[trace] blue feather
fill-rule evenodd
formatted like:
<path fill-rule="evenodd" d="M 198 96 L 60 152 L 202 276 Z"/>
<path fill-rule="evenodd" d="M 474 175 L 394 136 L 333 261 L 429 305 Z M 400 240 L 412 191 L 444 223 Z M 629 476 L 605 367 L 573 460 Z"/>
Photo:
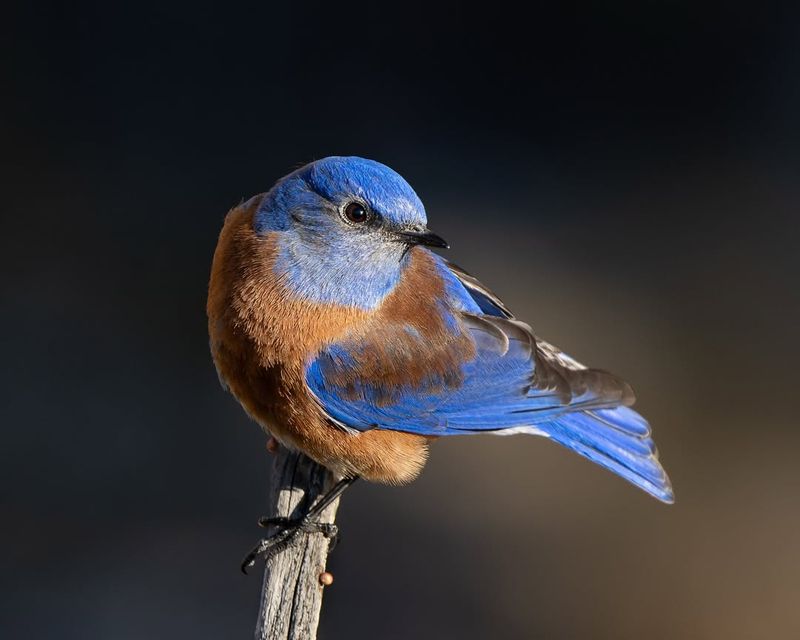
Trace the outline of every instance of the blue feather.
<path fill-rule="evenodd" d="M 424 227 L 427 221 L 424 206 L 412 188 L 401 176 L 385 165 L 358 157 L 332 156 L 309 164 L 283 178 L 264 196 L 253 218 L 253 230 L 260 236 L 275 235 L 278 247 L 274 273 L 296 298 L 324 304 L 334 304 L 372 310 L 378 307 L 397 285 L 406 262 L 407 247 L 391 239 L 391 230 Z M 354 199 L 361 202 L 375 215 L 380 225 L 355 228 L 342 219 L 341 210 Z"/>
<path fill-rule="evenodd" d="M 363 379 L 358 372 L 358 356 L 370 340 L 380 341 L 386 353 L 394 353 L 397 359 L 386 363 L 386 368 L 401 368 L 405 358 L 423 354 L 436 345 L 426 345 L 417 328 L 407 325 L 395 329 L 387 327 L 353 341 L 336 344 L 323 351 L 307 368 L 306 382 L 314 397 L 333 420 L 355 430 L 387 429 L 429 436 L 441 436 L 482 433 L 532 433 L 545 436 L 612 471 L 661 500 L 673 501 L 668 478 L 659 464 L 647 422 L 637 413 L 619 404 L 630 401 L 628 385 L 605 372 L 584 368 L 545 343 L 537 344 L 530 328 L 514 320 L 499 301 L 476 281 L 461 280 L 459 271 L 453 271 L 437 256 L 438 273 L 444 280 L 446 296 L 431 306 L 431 313 L 437 313 L 454 339 L 466 332 L 475 347 L 474 357 L 463 362 L 454 374 L 455 387 L 434 374 L 418 383 L 391 386 L 379 379 Z M 349 380 L 344 387 L 330 381 Z"/>
<path fill-rule="evenodd" d="M 619 475 L 664 502 L 673 503 L 674 497 L 669 480 L 658 460 L 656 449 L 648 431 L 642 432 L 641 425 L 648 425 L 641 416 L 629 408 L 621 407 L 611 410 L 604 410 L 566 413 L 555 420 L 540 424 L 539 428 L 555 441 Z"/>

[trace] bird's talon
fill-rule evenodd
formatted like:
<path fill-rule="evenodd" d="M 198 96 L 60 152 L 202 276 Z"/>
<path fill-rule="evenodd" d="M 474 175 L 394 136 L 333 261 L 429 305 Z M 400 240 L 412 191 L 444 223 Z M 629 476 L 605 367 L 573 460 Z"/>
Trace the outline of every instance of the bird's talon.
<path fill-rule="evenodd" d="M 338 526 L 334 524 L 324 523 L 316 523 L 318 527 L 317 531 L 323 534 L 326 538 L 331 539 L 335 539 L 338 535 Z"/>
<path fill-rule="evenodd" d="M 283 517 L 268 517 L 264 516 L 258 519 L 258 526 L 263 528 L 267 528 L 271 526 L 282 527 L 289 527 L 292 522 L 289 518 Z"/>
<path fill-rule="evenodd" d="M 246 555 L 241 564 L 241 571 L 247 575 L 247 569 L 255 564 L 256 559 L 260 557 L 266 561 L 290 545 L 298 533 L 312 534 L 319 533 L 332 540 L 331 549 L 338 538 L 338 526 L 332 523 L 324 523 L 312 521 L 305 518 L 294 520 L 283 517 L 261 517 L 258 522 L 260 527 L 277 527 L 278 531 L 261 541 Z"/>
<path fill-rule="evenodd" d="M 332 552 L 337 546 L 341 540 L 341 536 L 337 526 L 333 535 L 329 536 L 329 552 Z"/>

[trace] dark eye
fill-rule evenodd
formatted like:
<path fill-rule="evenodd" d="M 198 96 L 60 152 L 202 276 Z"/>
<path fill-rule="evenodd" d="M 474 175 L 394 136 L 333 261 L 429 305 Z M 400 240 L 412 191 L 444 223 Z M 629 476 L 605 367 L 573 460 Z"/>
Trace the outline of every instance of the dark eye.
<path fill-rule="evenodd" d="M 355 202 L 351 202 L 344 208 L 344 215 L 347 220 L 352 223 L 359 224 L 366 222 L 369 216 L 367 210 L 361 203 Z"/>

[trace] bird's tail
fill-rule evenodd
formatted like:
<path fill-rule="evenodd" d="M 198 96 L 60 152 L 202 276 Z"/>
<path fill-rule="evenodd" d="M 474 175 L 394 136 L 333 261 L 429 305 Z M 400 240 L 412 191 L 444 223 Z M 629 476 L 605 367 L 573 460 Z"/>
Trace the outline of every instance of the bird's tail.
<path fill-rule="evenodd" d="M 658 460 L 658 456 L 647 421 L 635 411 L 626 407 L 611 408 L 567 413 L 537 426 L 553 440 L 619 475 L 663 502 L 672 504 L 674 497 L 670 481 Z"/>

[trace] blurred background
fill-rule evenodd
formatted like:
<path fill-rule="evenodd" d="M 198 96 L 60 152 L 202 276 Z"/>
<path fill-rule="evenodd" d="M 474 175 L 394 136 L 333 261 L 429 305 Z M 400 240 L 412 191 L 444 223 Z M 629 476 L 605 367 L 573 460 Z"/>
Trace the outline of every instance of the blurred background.
<path fill-rule="evenodd" d="M 206 3 L 22 3 L 4 10 L 0 134 L 2 197 L 2 327 L 0 636 L 7 638 L 250 638 L 255 624 L 261 577 L 240 575 L 239 561 L 261 533 L 254 524 L 265 509 L 269 465 L 264 436 L 220 387 L 208 352 L 204 305 L 211 257 L 226 210 L 306 161 L 334 154 L 355 154 L 383 161 L 405 176 L 425 201 L 431 227 L 451 241 L 449 257 L 477 275 L 542 336 L 590 365 L 609 369 L 632 381 L 676 488 L 677 504 L 667 508 L 600 468 L 541 439 L 474 437 L 437 442 L 423 477 L 406 489 L 356 485 L 339 509 L 344 540 L 329 561 L 337 582 L 326 593 L 320 638 L 488 638 L 731 639 L 800 637 L 800 431 L 796 418 L 800 259 L 800 15 L 789 5 L 672 1 L 609 2 L 541 3 L 528 6 L 436 9 L 428 3 L 234 5 Z"/>

